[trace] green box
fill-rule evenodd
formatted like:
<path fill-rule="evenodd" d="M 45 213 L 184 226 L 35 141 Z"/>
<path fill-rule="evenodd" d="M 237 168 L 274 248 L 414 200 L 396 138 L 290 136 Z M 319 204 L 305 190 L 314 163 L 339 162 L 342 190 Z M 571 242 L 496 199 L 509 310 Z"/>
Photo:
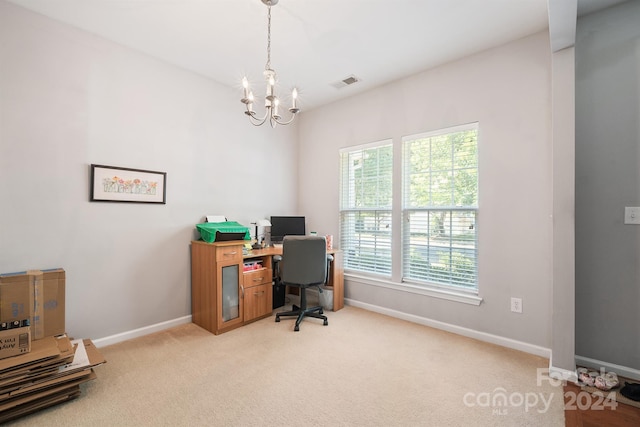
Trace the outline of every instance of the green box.
<path fill-rule="evenodd" d="M 250 234 L 248 228 L 234 221 L 228 221 L 224 222 L 206 223 L 197 224 L 196 227 L 204 241 L 211 243 L 218 241 L 241 240 L 250 240 Z"/>

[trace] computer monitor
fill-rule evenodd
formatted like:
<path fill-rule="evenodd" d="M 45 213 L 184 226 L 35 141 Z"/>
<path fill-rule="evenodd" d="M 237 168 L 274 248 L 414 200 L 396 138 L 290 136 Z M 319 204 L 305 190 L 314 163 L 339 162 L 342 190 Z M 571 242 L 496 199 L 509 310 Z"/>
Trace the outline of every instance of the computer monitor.
<path fill-rule="evenodd" d="M 271 228 L 271 243 L 281 243 L 286 235 L 306 235 L 305 222 L 305 216 L 270 216 Z"/>

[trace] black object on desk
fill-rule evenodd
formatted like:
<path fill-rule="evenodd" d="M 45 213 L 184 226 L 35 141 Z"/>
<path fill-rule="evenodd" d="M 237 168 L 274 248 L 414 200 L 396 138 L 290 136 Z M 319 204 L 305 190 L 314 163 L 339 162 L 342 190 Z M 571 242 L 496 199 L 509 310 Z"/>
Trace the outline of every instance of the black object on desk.
<path fill-rule="evenodd" d="M 279 267 L 279 263 L 282 258 L 280 255 L 275 255 L 273 258 L 273 276 L 272 309 L 283 307 L 285 303 L 286 285 L 282 284 L 280 274 Z"/>
<path fill-rule="evenodd" d="M 282 307 L 285 305 L 285 292 L 286 286 L 278 281 L 274 281 L 273 290 L 273 303 L 272 308 L 274 309 Z"/>

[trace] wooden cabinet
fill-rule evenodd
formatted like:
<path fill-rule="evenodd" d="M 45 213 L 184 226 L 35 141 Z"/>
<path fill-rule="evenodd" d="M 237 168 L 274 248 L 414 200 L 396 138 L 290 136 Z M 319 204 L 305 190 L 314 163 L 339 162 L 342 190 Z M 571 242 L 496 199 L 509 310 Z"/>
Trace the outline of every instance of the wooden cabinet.
<path fill-rule="evenodd" d="M 192 318 L 193 322 L 215 334 L 223 333 L 255 320 L 271 315 L 272 281 L 271 256 L 266 256 L 260 259 L 264 268 L 243 272 L 243 262 L 242 241 L 210 243 L 194 240 L 191 245 L 191 258 Z"/>
<path fill-rule="evenodd" d="M 209 243 L 202 241 L 191 241 L 191 286 L 192 322 L 217 335 L 271 315 L 273 296 L 273 256 L 282 254 L 282 248 L 270 248 L 254 250 L 243 256 L 243 241 L 219 242 Z M 333 291 L 333 310 L 336 311 L 344 307 L 344 285 L 342 261 L 342 253 L 338 251 L 330 251 L 334 258 L 330 266 L 329 279 L 327 284 Z M 259 267 L 245 271 L 243 267 L 246 262 L 259 264 Z"/>

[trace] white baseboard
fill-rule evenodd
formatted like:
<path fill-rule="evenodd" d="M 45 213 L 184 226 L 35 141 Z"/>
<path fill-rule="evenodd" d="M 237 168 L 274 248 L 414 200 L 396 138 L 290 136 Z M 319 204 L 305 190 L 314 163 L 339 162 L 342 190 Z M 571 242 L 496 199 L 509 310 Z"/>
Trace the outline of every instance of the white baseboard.
<path fill-rule="evenodd" d="M 576 364 L 582 366 L 593 369 L 598 371 L 602 369 L 607 372 L 614 372 L 620 376 L 627 378 L 636 380 L 640 380 L 640 370 L 598 360 L 576 355 L 575 358 Z"/>
<path fill-rule="evenodd" d="M 408 321 L 443 330 L 467 337 L 513 349 L 543 357 L 550 358 L 551 354 L 550 349 L 511 339 L 458 326 L 410 314 L 405 313 L 390 309 L 345 298 L 345 304 L 375 312 Z"/>
<path fill-rule="evenodd" d="M 550 359 L 549 368 L 549 377 L 554 379 L 563 381 L 576 383 L 578 381 L 578 377 L 576 372 L 561 368 L 554 367 Z"/>
<path fill-rule="evenodd" d="M 92 341 L 97 348 L 98 348 L 114 344 L 138 337 L 161 331 L 167 329 L 180 325 L 190 323 L 192 322 L 192 315 L 182 317 L 133 330 L 98 339 Z"/>

